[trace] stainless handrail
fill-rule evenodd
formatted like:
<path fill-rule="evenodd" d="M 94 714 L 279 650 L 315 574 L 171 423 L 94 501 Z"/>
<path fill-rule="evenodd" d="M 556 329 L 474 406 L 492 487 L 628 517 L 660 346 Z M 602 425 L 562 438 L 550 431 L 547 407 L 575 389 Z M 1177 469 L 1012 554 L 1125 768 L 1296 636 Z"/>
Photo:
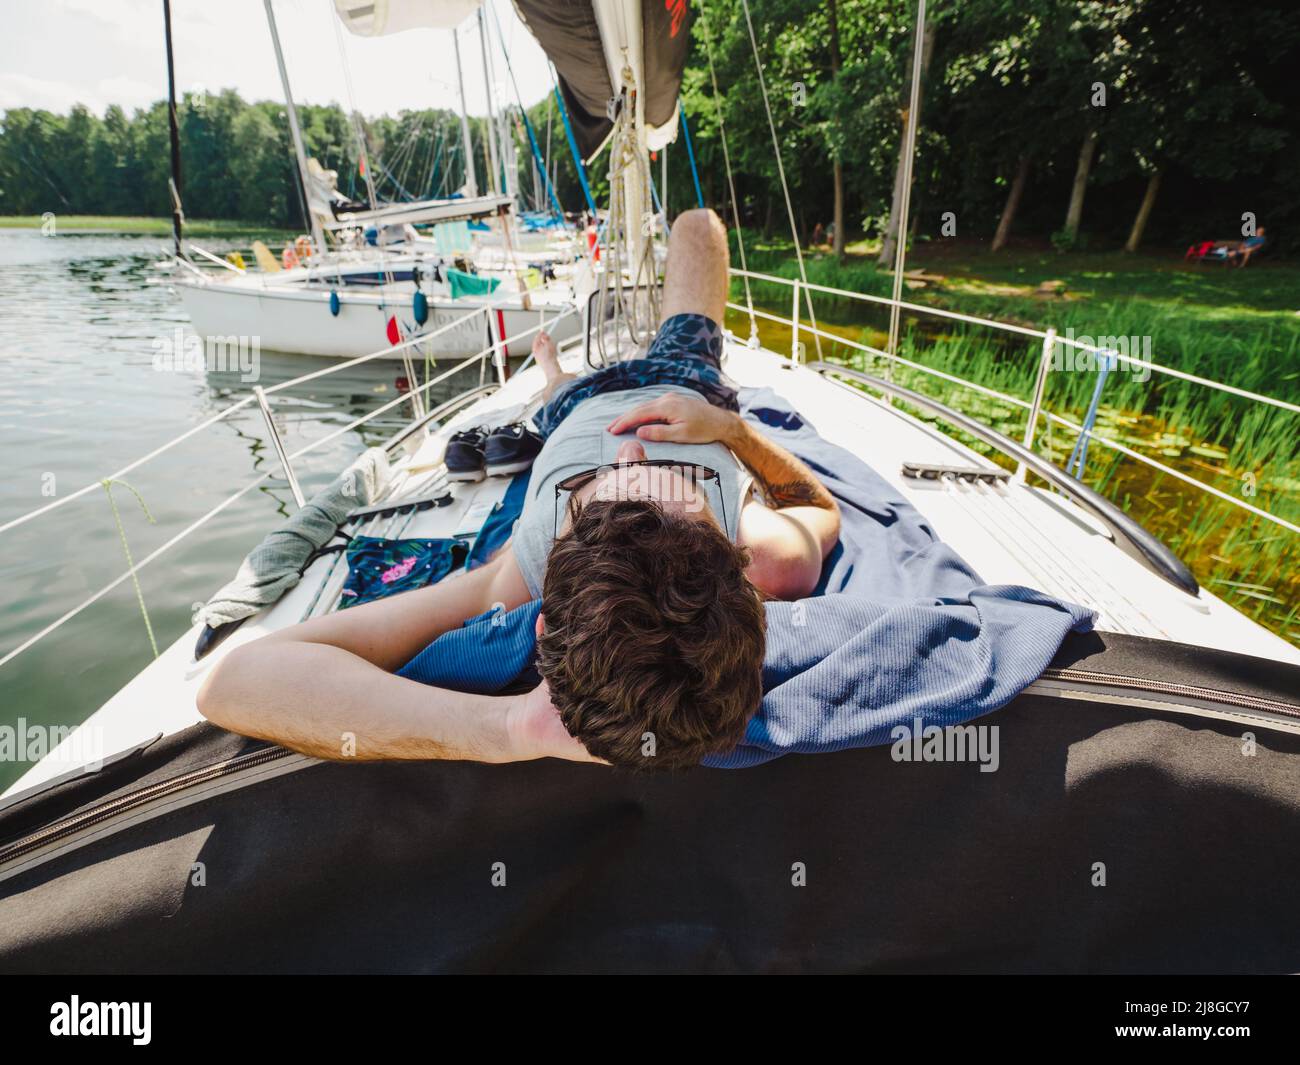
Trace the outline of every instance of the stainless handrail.
<path fill-rule="evenodd" d="M 938 401 L 897 384 L 853 369 L 822 361 L 808 363 L 808 368 L 819 373 L 844 377 L 936 415 L 955 427 L 996 448 L 1044 480 L 1097 518 L 1111 533 L 1117 546 L 1145 567 L 1186 593 L 1195 597 L 1199 592 L 1199 585 L 1189 569 L 1169 548 L 1107 499 L 1017 442 Z"/>

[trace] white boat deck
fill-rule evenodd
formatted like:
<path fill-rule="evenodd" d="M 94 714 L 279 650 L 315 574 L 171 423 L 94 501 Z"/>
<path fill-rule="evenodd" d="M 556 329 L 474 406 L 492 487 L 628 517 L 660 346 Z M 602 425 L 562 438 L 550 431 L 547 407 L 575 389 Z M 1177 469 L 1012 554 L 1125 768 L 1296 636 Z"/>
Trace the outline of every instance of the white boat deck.
<path fill-rule="evenodd" d="M 943 433 L 858 390 L 765 351 L 730 342 L 724 368 L 741 386 L 770 386 L 790 400 L 822 436 L 863 458 L 928 519 L 937 534 L 967 560 L 988 584 L 1024 584 L 1092 608 L 1099 614 L 1098 628 L 1300 663 L 1300 651 L 1203 590 L 1192 598 L 1124 554 L 1096 521 L 1063 497 L 1013 481 L 1003 486 L 915 480 L 901 475 L 903 461 L 987 467 L 987 461 Z M 194 698 L 204 676 L 229 649 L 336 607 L 347 564 L 336 554 L 314 562 L 300 583 L 275 605 L 248 621 L 198 664 L 192 654 L 199 628 L 189 630 L 4 794 L 15 793 L 200 720 Z M 384 502 L 436 494 L 442 482 L 441 451 L 450 433 L 473 424 L 499 425 L 514 420 L 536 403 L 543 376 L 535 366 L 515 375 L 500 389 L 411 446 L 412 452 L 394 462 L 395 475 Z M 357 531 L 380 536 L 437 537 L 476 533 L 493 504 L 505 493 L 508 477 L 450 485 L 453 505 L 369 522 Z M 579 356 L 572 352 L 563 361 L 576 371 Z M 250 531 L 249 548 L 268 530 Z M 240 559 L 229 560 L 232 575 Z"/>

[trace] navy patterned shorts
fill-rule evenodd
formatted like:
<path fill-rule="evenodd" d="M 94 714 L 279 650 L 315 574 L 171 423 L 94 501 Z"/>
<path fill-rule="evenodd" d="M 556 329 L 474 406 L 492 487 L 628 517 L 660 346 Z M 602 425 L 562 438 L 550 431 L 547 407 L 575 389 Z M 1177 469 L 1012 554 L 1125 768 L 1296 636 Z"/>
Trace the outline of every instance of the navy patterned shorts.
<path fill-rule="evenodd" d="M 719 368 L 724 335 L 719 324 L 706 316 L 697 314 L 678 314 L 669 318 L 661 325 L 644 358 L 628 360 L 594 371 L 567 384 L 539 411 L 535 419 L 539 435 L 546 438 L 579 403 L 595 395 L 665 384 L 679 385 L 692 389 L 713 405 L 732 411 L 739 411 L 736 389 L 727 381 Z"/>

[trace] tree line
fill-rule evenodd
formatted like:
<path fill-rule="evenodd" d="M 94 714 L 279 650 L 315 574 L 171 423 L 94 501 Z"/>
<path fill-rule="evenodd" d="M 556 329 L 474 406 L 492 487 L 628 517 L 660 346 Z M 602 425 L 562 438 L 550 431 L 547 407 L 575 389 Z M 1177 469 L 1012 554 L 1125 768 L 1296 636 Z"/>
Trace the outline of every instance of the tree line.
<path fill-rule="evenodd" d="M 931 3 L 920 55 L 922 79 L 909 237 L 978 239 L 994 249 L 1014 240 L 1052 241 L 1057 247 L 1181 247 L 1195 239 L 1234 237 L 1249 214 L 1288 247 L 1300 243 L 1294 182 L 1300 163 L 1295 114 L 1300 113 L 1300 17 L 1289 0 L 942 0 Z M 857 237 L 881 238 L 885 261 L 896 233 L 913 54 L 915 3 L 902 0 L 765 0 L 753 4 L 756 36 L 799 235 L 806 242 L 820 223 L 832 233 L 836 250 Z M 6 111 L 0 131 L 0 213 L 168 214 L 168 107 L 159 103 L 130 115 L 113 106 L 101 117 L 79 106 L 64 116 L 23 108 Z M 712 0 L 693 6 L 693 48 L 681 86 L 706 202 L 769 234 L 789 233 L 783 193 L 741 0 Z M 185 97 L 179 108 L 185 209 L 192 216 L 301 228 L 301 200 L 283 105 L 225 93 Z M 449 108 L 406 111 L 361 122 L 380 199 L 444 195 L 463 184 L 465 170 L 458 115 Z M 364 199 L 355 125 L 341 107 L 305 105 L 299 108 L 309 152 L 340 174 L 340 191 Z M 577 211 L 585 204 L 552 96 L 527 109 L 564 210 Z M 668 204 L 672 213 L 694 205 L 694 186 L 681 137 L 668 151 Z M 519 187 L 531 205 L 546 204 L 517 107 L 504 116 L 518 144 Z M 489 169 L 485 122 L 474 119 L 473 148 L 480 187 Z M 721 140 L 725 128 L 739 203 L 730 204 Z M 603 158 L 589 172 L 598 197 L 604 192 Z"/>

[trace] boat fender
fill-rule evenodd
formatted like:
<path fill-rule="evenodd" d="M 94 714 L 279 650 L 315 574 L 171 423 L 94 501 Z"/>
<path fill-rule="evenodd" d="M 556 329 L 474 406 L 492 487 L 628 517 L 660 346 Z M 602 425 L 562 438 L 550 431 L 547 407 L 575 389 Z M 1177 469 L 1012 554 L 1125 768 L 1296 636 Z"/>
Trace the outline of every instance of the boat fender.
<path fill-rule="evenodd" d="M 329 306 L 332 316 L 336 317 L 339 315 L 341 307 L 338 292 L 331 290 L 329 298 Z"/>
<path fill-rule="evenodd" d="M 388 339 L 391 345 L 396 346 L 402 341 L 401 333 L 397 322 L 395 316 L 390 316 L 388 320 L 386 330 Z"/>
<path fill-rule="evenodd" d="M 421 291 L 417 290 L 414 294 L 413 301 L 413 313 L 415 320 L 418 325 L 423 326 L 428 319 L 429 314 L 427 296 Z"/>

